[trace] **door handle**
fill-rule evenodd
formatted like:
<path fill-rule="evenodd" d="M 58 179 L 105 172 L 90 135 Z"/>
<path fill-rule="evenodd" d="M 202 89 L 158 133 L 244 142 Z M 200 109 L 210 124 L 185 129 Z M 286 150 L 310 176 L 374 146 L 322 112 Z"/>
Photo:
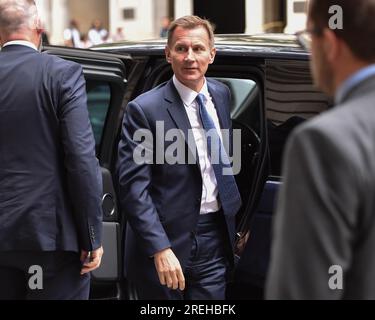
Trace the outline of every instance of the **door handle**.
<path fill-rule="evenodd" d="M 104 193 L 102 200 L 102 204 L 103 212 L 104 216 L 108 217 L 112 217 L 115 213 L 115 205 L 114 198 L 110 193 L 106 193 L 105 195 Z"/>

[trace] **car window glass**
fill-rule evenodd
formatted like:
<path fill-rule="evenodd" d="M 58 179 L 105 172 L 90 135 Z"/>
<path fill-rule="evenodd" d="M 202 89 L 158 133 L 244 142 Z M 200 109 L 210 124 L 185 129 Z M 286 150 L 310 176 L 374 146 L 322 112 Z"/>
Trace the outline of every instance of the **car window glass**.
<path fill-rule="evenodd" d="M 250 79 L 215 77 L 214 79 L 224 83 L 230 89 L 231 95 L 231 116 L 233 129 L 240 133 L 241 140 L 239 141 L 235 134 L 233 138 L 233 159 L 238 159 L 232 163 L 240 163 L 240 169 L 235 178 L 242 197 L 243 203 L 247 203 L 251 195 L 251 191 L 255 178 L 259 161 L 259 149 L 260 145 L 261 101 L 258 83 Z M 237 215 L 238 222 L 244 215 L 244 207 Z M 238 156 L 241 158 L 239 162 Z"/>
<path fill-rule="evenodd" d="M 99 81 L 87 80 L 87 102 L 89 114 L 90 119 L 96 143 L 96 146 L 99 146 L 101 141 L 106 118 L 108 111 L 110 103 L 111 96 L 111 92 L 110 85 L 107 83 Z"/>
<path fill-rule="evenodd" d="M 266 103 L 266 112 L 270 157 L 270 175 L 277 177 L 281 176 L 281 167 L 283 154 L 287 139 L 292 131 L 298 126 L 304 122 L 318 115 L 329 108 L 332 103 L 329 98 L 314 87 L 311 76 L 308 62 L 304 61 L 279 61 L 267 64 L 266 91 L 265 97 Z"/>
<path fill-rule="evenodd" d="M 259 88 L 255 81 L 248 79 L 222 78 L 215 77 L 215 79 L 227 85 L 230 90 L 231 94 L 231 118 L 234 120 L 252 128 L 256 132 L 259 137 L 260 134 L 260 117 L 259 119 L 260 103 Z"/>

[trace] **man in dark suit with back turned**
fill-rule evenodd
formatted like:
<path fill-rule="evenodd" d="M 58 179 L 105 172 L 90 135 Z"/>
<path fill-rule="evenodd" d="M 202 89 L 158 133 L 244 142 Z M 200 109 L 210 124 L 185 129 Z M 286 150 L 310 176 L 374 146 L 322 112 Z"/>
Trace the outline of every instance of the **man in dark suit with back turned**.
<path fill-rule="evenodd" d="M 228 155 L 223 146 L 223 136 L 218 139 L 221 129 L 231 129 L 229 88 L 219 82 L 204 78 L 208 65 L 214 62 L 215 53 L 213 29 L 209 22 L 195 16 L 187 16 L 177 20 L 170 26 L 166 57 L 174 72 L 173 79 L 142 95 L 128 104 L 123 123 L 122 138 L 119 147 L 119 174 L 121 203 L 128 220 L 125 243 L 126 248 L 125 265 L 127 278 L 135 285 L 140 299 L 224 299 L 228 269 L 233 261 L 233 248 L 235 232 L 235 216 L 241 205 L 241 200 L 232 173 L 223 175 L 224 163 L 228 164 Z M 156 153 L 161 153 L 168 159 L 168 149 L 173 142 L 164 138 L 164 134 L 180 129 L 178 137 L 186 137 L 182 144 L 186 147 L 185 159 L 176 164 L 168 164 L 168 160 L 158 162 Z M 136 136 L 141 130 L 149 132 L 153 139 L 149 147 L 153 150 L 153 160 L 143 163 L 135 159 L 140 143 Z M 214 151 L 223 150 L 221 161 L 214 161 Z M 193 129 L 189 146 L 185 145 L 189 131 Z M 156 126 L 161 124 L 164 131 L 157 136 Z M 206 141 L 206 132 L 213 133 L 212 140 Z M 188 156 L 197 154 L 196 161 L 188 161 Z M 213 148 L 213 141 L 218 143 Z"/>
<path fill-rule="evenodd" d="M 101 175 L 95 153 L 95 144 L 88 114 L 84 79 L 81 66 L 37 51 L 42 33 L 35 3 L 31 0 L 0 0 L 0 41 L 2 48 L 0 55 L 0 245 L 0 299 L 87 299 L 89 294 L 90 272 L 99 266 L 102 254 L 101 242 L 102 214 L 101 204 L 102 188 Z"/>
<path fill-rule="evenodd" d="M 280 193 L 274 225 L 271 263 L 267 281 L 266 296 L 270 299 L 375 299 L 375 257 L 374 253 L 375 241 L 375 35 L 375 0 L 310 0 L 307 31 L 300 34 L 300 40 L 312 53 L 312 72 L 317 85 L 327 93 L 335 97 L 336 107 L 300 126 L 293 132 L 286 148 L 283 170 L 285 181 Z"/>

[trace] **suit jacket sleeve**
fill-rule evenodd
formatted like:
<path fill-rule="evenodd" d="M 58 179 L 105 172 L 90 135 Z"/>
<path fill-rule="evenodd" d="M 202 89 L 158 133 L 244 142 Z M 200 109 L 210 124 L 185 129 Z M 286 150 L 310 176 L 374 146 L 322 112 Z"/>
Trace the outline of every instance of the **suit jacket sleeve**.
<path fill-rule="evenodd" d="M 138 130 L 144 130 L 150 133 L 150 126 L 141 108 L 137 103 L 133 101 L 127 107 L 123 122 L 121 141 L 119 147 L 118 167 L 120 190 L 120 197 L 121 205 L 125 212 L 128 222 L 140 241 L 141 246 L 149 257 L 160 251 L 171 247 L 169 239 L 160 221 L 159 216 L 149 192 L 151 187 L 152 177 L 151 165 L 146 163 L 140 163 L 134 160 L 133 156 L 141 143 L 134 140 L 134 133 Z M 155 157 L 151 156 L 151 160 Z"/>
<path fill-rule="evenodd" d="M 81 249 L 89 251 L 97 249 L 101 246 L 102 228 L 102 209 L 101 205 L 102 197 L 102 179 L 98 161 L 95 155 L 95 142 L 88 113 L 85 80 L 83 75 L 81 66 L 75 63 L 69 65 L 63 75 L 60 87 L 60 103 L 59 114 L 62 143 L 65 157 L 64 161 L 70 198 L 72 202 Z"/>
<path fill-rule="evenodd" d="M 359 200 L 355 190 L 358 190 L 358 175 L 353 168 L 353 163 L 349 148 L 340 136 L 327 128 L 317 128 L 309 125 L 296 130 L 287 144 L 283 171 L 285 180 L 279 195 L 277 210 L 273 227 L 271 262 L 266 287 L 266 298 L 271 299 L 337 299 L 343 296 L 344 290 L 332 290 L 329 284 L 334 274 L 330 272 L 331 266 L 339 265 L 344 271 L 343 284 L 345 289 L 345 276 L 351 264 L 352 254 L 353 232 L 357 223 L 355 216 Z"/>

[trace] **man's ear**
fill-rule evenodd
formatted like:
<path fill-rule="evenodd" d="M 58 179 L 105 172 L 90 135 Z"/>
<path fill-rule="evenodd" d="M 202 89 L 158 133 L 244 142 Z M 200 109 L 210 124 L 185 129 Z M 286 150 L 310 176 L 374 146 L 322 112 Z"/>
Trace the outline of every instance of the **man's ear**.
<path fill-rule="evenodd" d="M 38 35 L 43 34 L 41 33 L 45 30 L 43 30 L 43 25 L 41 20 L 40 17 L 36 17 L 34 21 L 34 23 L 35 29 Z"/>
<path fill-rule="evenodd" d="M 171 63 L 171 54 L 170 49 L 167 45 L 165 48 L 165 53 L 166 59 L 168 63 Z"/>
<path fill-rule="evenodd" d="M 210 60 L 209 64 L 212 64 L 214 62 L 216 54 L 216 49 L 217 48 L 213 47 L 210 52 Z"/>
<path fill-rule="evenodd" d="M 342 44 L 340 40 L 333 31 L 329 29 L 325 29 L 323 32 L 324 42 L 324 48 L 326 55 L 327 58 L 329 62 L 336 62 L 339 57 L 341 53 L 342 48 Z"/>

